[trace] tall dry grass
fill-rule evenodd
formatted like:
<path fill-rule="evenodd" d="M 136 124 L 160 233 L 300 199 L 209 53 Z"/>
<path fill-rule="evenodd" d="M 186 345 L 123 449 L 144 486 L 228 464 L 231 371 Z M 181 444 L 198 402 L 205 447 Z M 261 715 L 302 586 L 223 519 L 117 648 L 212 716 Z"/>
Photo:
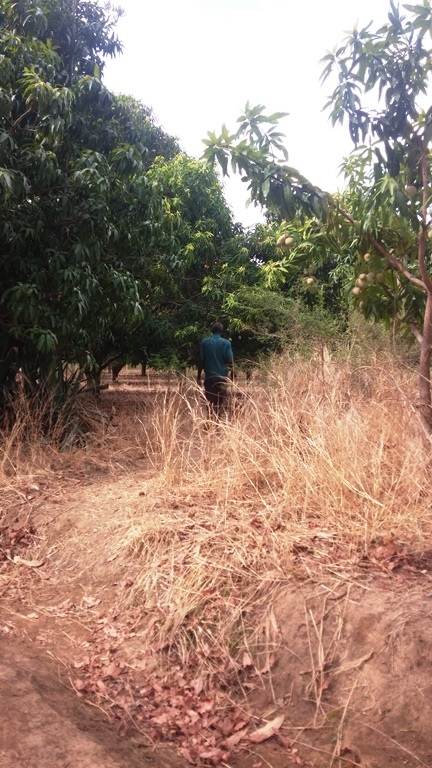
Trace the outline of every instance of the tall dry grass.
<path fill-rule="evenodd" d="M 268 650 L 269 623 L 268 610 L 274 592 L 300 575 L 317 576 L 323 569 L 341 579 L 375 544 L 394 539 L 413 549 L 430 547 L 432 515 L 428 477 L 429 461 L 415 413 L 415 374 L 390 357 L 374 365 L 338 361 L 327 354 L 312 361 L 282 362 L 243 392 L 243 408 L 231 419 L 208 422 L 198 389 L 192 385 L 181 395 L 167 398 L 144 419 L 136 419 L 134 440 L 146 454 L 154 473 L 146 485 L 139 507 L 113 533 L 117 547 L 128 564 L 131 587 L 124 601 L 130 606 L 145 606 L 145 612 L 156 615 L 160 641 L 173 644 L 185 660 L 191 647 L 201 647 L 208 662 L 207 647 L 242 650 L 249 641 Z M 298 553 L 307 552 L 311 557 L 299 559 Z"/>
<path fill-rule="evenodd" d="M 16 489 L 36 478 L 55 476 L 59 471 L 80 472 L 85 468 L 87 476 L 97 470 L 107 475 L 119 470 L 136 458 L 136 448 L 130 423 L 141 418 L 144 411 L 141 395 L 135 398 L 132 393 L 127 414 L 120 425 L 117 420 L 115 429 L 116 408 L 109 399 L 96 397 L 90 391 L 82 390 L 79 396 L 59 403 L 55 393 L 45 398 L 29 396 L 19 387 L 6 407 L 6 415 L 0 427 L 0 491 Z"/>

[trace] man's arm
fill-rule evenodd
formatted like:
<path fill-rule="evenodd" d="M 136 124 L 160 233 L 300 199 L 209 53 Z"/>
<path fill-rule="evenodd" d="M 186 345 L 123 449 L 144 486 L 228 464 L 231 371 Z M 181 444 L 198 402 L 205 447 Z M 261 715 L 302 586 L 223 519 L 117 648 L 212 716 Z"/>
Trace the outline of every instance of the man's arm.
<path fill-rule="evenodd" d="M 227 355 L 226 360 L 229 371 L 229 377 L 233 383 L 234 381 L 234 361 L 232 349 L 231 342 L 228 341 L 227 351 Z"/>
<path fill-rule="evenodd" d="M 203 341 L 200 346 L 200 347 L 197 366 L 197 381 L 198 385 L 201 385 L 201 378 L 204 365 L 204 346 Z"/>

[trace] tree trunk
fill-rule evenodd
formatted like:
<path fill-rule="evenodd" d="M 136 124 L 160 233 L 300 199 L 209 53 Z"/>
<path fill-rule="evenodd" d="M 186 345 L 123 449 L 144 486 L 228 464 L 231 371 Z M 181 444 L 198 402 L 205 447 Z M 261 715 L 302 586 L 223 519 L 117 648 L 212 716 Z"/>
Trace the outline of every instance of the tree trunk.
<path fill-rule="evenodd" d="M 117 382 L 118 380 L 119 374 L 125 365 L 125 362 L 117 362 L 119 363 L 114 363 L 111 367 L 112 376 L 112 380 L 113 382 Z"/>
<path fill-rule="evenodd" d="M 101 384 L 101 375 L 100 370 L 94 370 L 85 372 L 86 380 L 86 387 L 90 392 L 96 396 L 100 396 Z"/>
<path fill-rule="evenodd" d="M 431 386 L 430 373 L 432 334 L 432 281 L 426 266 L 426 243 L 429 225 L 428 220 L 428 206 L 430 191 L 427 144 L 425 138 L 418 137 L 418 143 L 420 154 L 420 167 L 422 175 L 422 207 L 421 212 L 422 220 L 419 233 L 418 252 L 418 260 L 419 270 L 427 292 L 427 297 L 423 325 L 423 330 L 420 348 L 419 381 L 419 409 L 420 419 L 424 430 L 429 440 L 432 438 Z"/>
<path fill-rule="evenodd" d="M 432 340 L 432 293 L 428 292 L 423 325 L 423 332 L 420 347 L 419 380 L 419 413 L 421 422 L 424 430 L 428 437 L 432 437 L 432 419 L 431 396 L 431 385 L 430 372 Z"/>

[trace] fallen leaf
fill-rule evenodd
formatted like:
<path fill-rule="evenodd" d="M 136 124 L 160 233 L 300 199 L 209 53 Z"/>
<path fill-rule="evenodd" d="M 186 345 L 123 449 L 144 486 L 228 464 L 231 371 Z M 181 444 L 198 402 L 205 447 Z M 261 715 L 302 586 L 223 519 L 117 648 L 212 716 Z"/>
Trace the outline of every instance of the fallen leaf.
<path fill-rule="evenodd" d="M 183 748 L 179 749 L 179 753 L 191 764 L 195 766 L 196 762 L 193 758 L 190 752 L 187 748 Z"/>
<path fill-rule="evenodd" d="M 39 617 L 37 613 L 30 613 L 26 615 L 26 618 L 31 619 L 38 619 Z"/>
<path fill-rule="evenodd" d="M 86 683 L 82 680 L 78 679 L 74 681 L 73 684 L 74 689 L 78 691 L 82 691 L 86 689 Z"/>
<path fill-rule="evenodd" d="M 117 638 L 118 636 L 118 632 L 112 627 L 104 627 L 104 629 L 103 630 L 106 635 L 112 638 Z"/>
<path fill-rule="evenodd" d="M 235 746 L 246 736 L 247 732 L 247 728 L 243 728 L 243 729 L 233 734 L 225 740 L 225 743 L 229 749 L 231 749 Z"/>
<path fill-rule="evenodd" d="M 16 564 L 24 565 L 28 567 L 37 568 L 41 567 L 45 562 L 45 560 L 28 560 L 24 559 L 17 555 L 13 558 L 13 562 Z"/>
<path fill-rule="evenodd" d="M 89 597 L 84 597 L 83 599 L 83 603 L 84 603 L 86 607 L 90 608 L 98 606 L 101 602 L 101 600 L 97 598 Z"/>
<path fill-rule="evenodd" d="M 264 674 L 269 673 L 275 662 L 275 656 L 274 654 L 270 654 L 264 666 L 259 671 L 260 674 Z"/>
<path fill-rule="evenodd" d="M 250 734 L 248 739 L 254 743 L 259 743 L 268 739 L 276 733 L 284 722 L 285 717 L 284 715 L 280 715 L 267 723 L 266 725 Z"/>
<path fill-rule="evenodd" d="M 215 724 L 217 729 L 224 737 L 228 737 L 233 731 L 233 725 L 232 721 L 228 718 L 220 719 Z"/>
<path fill-rule="evenodd" d="M 249 653 L 245 652 L 243 653 L 242 664 L 243 668 L 253 667 L 253 662 L 251 657 Z"/>
<path fill-rule="evenodd" d="M 398 548 L 393 544 L 387 544 L 378 547 L 370 551 L 369 555 L 377 559 L 384 559 L 389 558 L 393 556 L 398 553 Z"/>
<path fill-rule="evenodd" d="M 195 693 L 197 696 L 203 691 L 204 687 L 204 681 L 202 677 L 200 677 L 191 681 L 191 684 L 194 689 Z"/>
<path fill-rule="evenodd" d="M 235 724 L 233 730 L 236 731 L 237 731 L 244 728 L 248 723 L 248 720 L 242 719 Z"/>
<path fill-rule="evenodd" d="M 220 763 L 224 756 L 224 754 L 222 750 L 218 748 L 209 749 L 205 747 L 201 747 L 199 750 L 199 755 L 201 759 L 213 761 L 214 766 L 215 765 Z"/>
<path fill-rule="evenodd" d="M 103 670 L 104 677 L 106 677 L 117 678 L 121 672 L 121 669 L 114 663 L 112 663 L 104 669 Z"/>
<path fill-rule="evenodd" d="M 163 725 L 167 723 L 169 721 L 168 714 L 164 713 L 160 715 L 161 716 L 151 718 L 151 722 L 153 722 L 159 725 Z"/>
<path fill-rule="evenodd" d="M 373 650 L 364 656 L 358 658 L 351 661 L 348 661 L 340 666 L 339 668 L 334 671 L 334 674 L 337 675 L 359 667 L 373 656 Z"/>

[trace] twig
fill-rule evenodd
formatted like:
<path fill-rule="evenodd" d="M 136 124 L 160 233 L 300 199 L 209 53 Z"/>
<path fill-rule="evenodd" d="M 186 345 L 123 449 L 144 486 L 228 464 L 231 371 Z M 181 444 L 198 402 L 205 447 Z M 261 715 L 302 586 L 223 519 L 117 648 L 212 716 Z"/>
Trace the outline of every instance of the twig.
<path fill-rule="evenodd" d="M 330 765 L 330 768 L 333 765 L 335 758 L 340 757 L 340 751 L 342 740 L 342 732 L 343 726 L 350 702 L 353 694 L 357 686 L 358 682 L 358 677 L 354 683 L 348 697 L 344 707 L 343 713 L 338 725 L 336 737 L 336 743 Z"/>
<path fill-rule="evenodd" d="M 332 753 L 328 751 L 321 748 L 316 747 L 306 743 L 300 742 L 295 739 L 295 744 L 331 757 L 333 757 Z M 350 759 L 349 761 L 350 765 L 356 768 L 364 768 L 364 765 L 355 762 Z"/>
<path fill-rule="evenodd" d="M 362 725 L 372 730 L 376 733 L 386 738 L 414 759 L 421 765 L 425 768 L 430 768 L 430 766 L 425 763 L 413 753 L 394 739 L 383 732 L 368 724 L 363 722 L 359 721 Z"/>

